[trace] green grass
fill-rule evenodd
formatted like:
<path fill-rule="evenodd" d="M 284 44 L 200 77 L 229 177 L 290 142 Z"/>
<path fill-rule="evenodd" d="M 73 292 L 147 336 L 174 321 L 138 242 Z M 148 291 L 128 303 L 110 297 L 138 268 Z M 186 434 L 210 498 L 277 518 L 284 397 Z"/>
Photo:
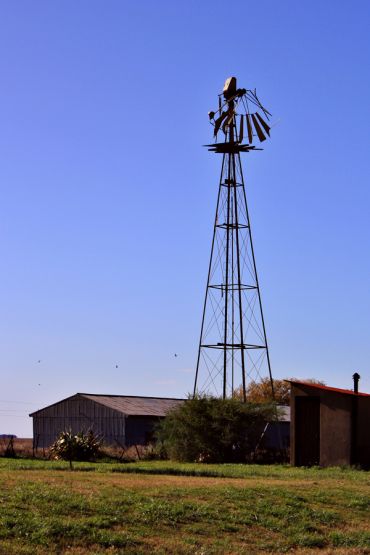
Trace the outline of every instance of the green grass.
<path fill-rule="evenodd" d="M 326 480 L 331 479 L 344 479 L 348 481 L 362 482 L 366 484 L 370 484 L 370 472 L 359 470 L 348 467 L 339 467 L 323 468 L 319 467 L 303 468 L 292 467 L 288 465 L 211 464 L 189 463 L 180 463 L 169 461 L 142 461 L 126 463 L 118 463 L 112 460 L 102 463 L 89 463 L 79 462 L 73 463 L 74 469 L 83 472 L 148 474 L 163 475 L 213 477 L 238 478 L 236 479 L 261 477 L 274 478 L 281 480 L 304 479 Z M 40 459 L 28 459 L 18 458 L 14 459 L 0 458 L 0 472 L 6 470 L 21 470 L 25 471 L 40 470 L 47 470 L 64 471 L 69 469 L 69 463 L 64 461 L 51 461 Z"/>
<path fill-rule="evenodd" d="M 282 466 L 181 464 L 155 461 L 124 464 L 111 463 L 77 463 L 74 472 L 68 471 L 68 463 L 46 461 L 0 459 L 0 554 L 44 554 L 48 553 L 111 554 L 172 553 L 176 554 L 279 553 L 291 552 L 300 553 L 370 553 L 370 473 L 344 468 L 320 469 L 300 469 Z"/>

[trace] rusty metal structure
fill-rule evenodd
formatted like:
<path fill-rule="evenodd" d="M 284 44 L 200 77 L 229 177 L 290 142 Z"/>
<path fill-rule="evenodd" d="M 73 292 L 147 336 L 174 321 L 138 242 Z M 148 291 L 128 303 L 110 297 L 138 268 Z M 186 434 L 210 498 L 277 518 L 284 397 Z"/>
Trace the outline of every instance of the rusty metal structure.
<path fill-rule="evenodd" d="M 246 402 L 246 389 L 248 381 L 258 381 L 266 376 L 270 378 L 272 398 L 274 394 L 270 360 L 250 223 L 241 159 L 241 154 L 261 150 L 253 144 L 257 138 L 260 144 L 270 135 L 270 114 L 257 97 L 256 91 L 237 87 L 236 77 L 230 77 L 225 83 L 223 91 L 219 96 L 218 110 L 209 112 L 210 123 L 214 126 L 215 143 L 206 145 L 211 151 L 222 155 L 222 162 L 205 298 L 204 302 L 194 387 L 194 394 L 208 394 L 225 398 L 234 396 L 237 390 L 242 392 L 242 398 Z M 224 138 L 218 142 L 219 134 Z"/>

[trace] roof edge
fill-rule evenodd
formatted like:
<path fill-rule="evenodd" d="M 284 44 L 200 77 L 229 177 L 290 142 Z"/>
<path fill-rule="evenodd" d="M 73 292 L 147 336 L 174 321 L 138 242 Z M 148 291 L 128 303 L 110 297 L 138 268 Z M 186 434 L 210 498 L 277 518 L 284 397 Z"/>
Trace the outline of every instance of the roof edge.
<path fill-rule="evenodd" d="M 50 408 L 60 403 L 78 396 L 108 397 L 131 398 L 158 399 L 161 400 L 167 400 L 184 401 L 187 399 L 185 398 L 161 397 L 150 396 L 130 395 L 101 394 L 91 393 L 86 393 L 78 392 L 74 394 L 39 409 L 29 414 L 28 416 L 31 417 L 42 411 Z M 115 408 L 111 410 L 116 410 Z"/>
<path fill-rule="evenodd" d="M 35 411 L 29 414 L 29 417 L 31 417 L 40 412 L 47 409 L 52 407 L 62 402 L 77 396 L 82 394 L 78 393 L 76 393 L 53 403 Z"/>
<path fill-rule="evenodd" d="M 330 391 L 343 394 L 352 395 L 357 397 L 358 396 L 370 397 L 370 393 L 360 392 L 356 393 L 352 390 L 345 389 L 328 386 L 314 383 L 302 380 L 295 380 L 283 380 L 289 383 L 294 384 L 302 385 L 322 390 Z"/>
<path fill-rule="evenodd" d="M 151 396 L 135 395 L 126 395 L 108 394 L 80 392 L 79 392 L 75 395 L 80 395 L 84 396 L 85 395 L 101 397 L 112 397 L 137 398 L 152 399 L 171 400 L 186 400 L 186 398 L 164 397 Z"/>

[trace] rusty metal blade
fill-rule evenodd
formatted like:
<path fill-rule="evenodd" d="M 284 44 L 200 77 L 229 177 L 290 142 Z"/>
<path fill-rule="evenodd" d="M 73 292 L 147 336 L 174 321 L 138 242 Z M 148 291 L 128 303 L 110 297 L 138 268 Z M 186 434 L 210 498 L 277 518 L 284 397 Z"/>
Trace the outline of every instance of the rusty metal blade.
<path fill-rule="evenodd" d="M 257 112 L 256 115 L 258 119 L 266 133 L 270 136 L 270 130 L 271 128 L 269 126 Z"/>
<path fill-rule="evenodd" d="M 251 115 L 253 123 L 253 124 L 257 133 L 257 135 L 260 141 L 261 142 L 267 139 L 263 132 L 254 114 Z"/>
<path fill-rule="evenodd" d="M 246 118 L 248 134 L 248 138 L 249 144 L 252 144 L 253 140 L 253 134 L 252 127 L 250 119 L 250 115 L 248 114 L 246 114 Z"/>
<path fill-rule="evenodd" d="M 241 115 L 240 117 L 240 121 L 239 138 L 239 142 L 242 143 L 243 139 L 243 138 L 244 128 L 243 130 L 244 122 L 243 124 L 244 120 L 243 115 Z"/>

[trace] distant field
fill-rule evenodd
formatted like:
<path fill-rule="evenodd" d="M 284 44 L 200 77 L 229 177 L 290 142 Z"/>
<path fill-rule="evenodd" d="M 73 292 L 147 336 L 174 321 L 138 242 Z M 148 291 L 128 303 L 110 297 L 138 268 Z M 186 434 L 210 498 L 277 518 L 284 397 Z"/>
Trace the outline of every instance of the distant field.
<path fill-rule="evenodd" d="M 283 466 L 221 465 L 181 464 L 161 462 L 78 464 L 73 472 L 69 471 L 66 463 L 36 460 L 6 459 L 0 460 L 0 554 L 49 554 L 53 553 L 86 554 L 206 554 L 302 553 L 370 554 L 370 473 L 347 469 L 294 469 Z"/>
<path fill-rule="evenodd" d="M 0 457 L 4 456 L 4 454 L 12 448 L 13 450 L 16 457 L 26 457 L 30 458 L 34 456 L 37 458 L 48 458 L 49 450 L 38 447 L 34 452 L 33 449 L 33 438 L 17 438 L 13 439 L 12 447 L 11 446 L 9 438 L 0 438 Z M 130 460 L 138 460 L 138 452 L 140 456 L 146 451 L 146 448 L 142 446 L 131 447 L 125 450 L 117 446 L 104 446 L 103 452 L 109 457 L 119 459 L 124 455 L 125 459 Z"/>
<path fill-rule="evenodd" d="M 13 441 L 13 446 L 15 453 L 19 456 L 32 456 L 32 450 L 33 442 L 32 438 L 14 438 Z M 0 456 L 3 456 L 6 451 L 10 445 L 10 440 L 7 438 L 0 438 Z"/>

